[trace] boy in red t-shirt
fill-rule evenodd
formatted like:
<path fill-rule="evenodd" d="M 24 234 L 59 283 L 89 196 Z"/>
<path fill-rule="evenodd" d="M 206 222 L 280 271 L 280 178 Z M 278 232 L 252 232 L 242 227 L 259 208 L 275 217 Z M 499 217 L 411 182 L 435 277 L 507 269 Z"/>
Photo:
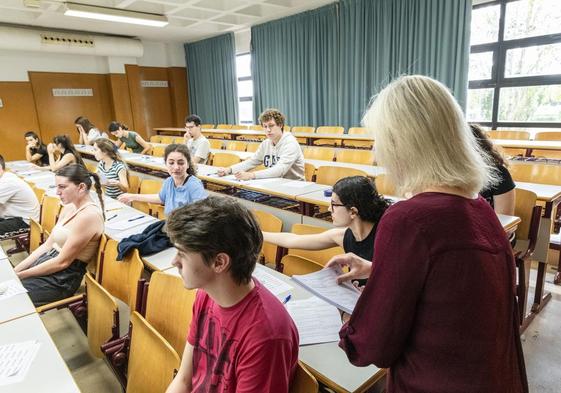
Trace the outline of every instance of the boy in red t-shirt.
<path fill-rule="evenodd" d="M 175 209 L 168 219 L 166 228 L 168 234 L 178 251 L 173 263 L 177 267 L 186 287 L 190 289 L 199 288 L 193 309 L 193 316 L 179 372 L 168 388 L 167 393 L 194 392 L 287 392 L 297 365 L 298 351 L 298 335 L 295 325 L 281 302 L 252 276 L 253 271 L 262 245 L 262 233 L 253 215 L 233 198 L 210 196 L 206 199 Z"/>

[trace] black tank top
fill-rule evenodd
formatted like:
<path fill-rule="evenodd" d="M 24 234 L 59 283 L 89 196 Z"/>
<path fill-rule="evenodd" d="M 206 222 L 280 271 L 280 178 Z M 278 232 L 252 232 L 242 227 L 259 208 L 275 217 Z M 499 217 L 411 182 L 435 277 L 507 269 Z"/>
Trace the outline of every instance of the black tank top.
<path fill-rule="evenodd" d="M 356 240 L 350 228 L 347 228 L 344 234 L 343 246 L 345 253 L 351 252 L 371 262 L 373 258 L 374 245 L 374 241 L 376 230 L 377 224 L 375 224 L 370 232 L 367 237 L 360 241 L 356 241 Z M 366 284 L 366 279 L 359 280 L 359 285 L 362 286 Z"/>

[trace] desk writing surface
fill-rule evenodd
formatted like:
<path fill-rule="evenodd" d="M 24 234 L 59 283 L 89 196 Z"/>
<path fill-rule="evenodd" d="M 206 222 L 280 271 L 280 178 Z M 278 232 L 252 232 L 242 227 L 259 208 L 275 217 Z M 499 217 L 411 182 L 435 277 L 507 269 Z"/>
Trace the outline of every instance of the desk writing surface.
<path fill-rule="evenodd" d="M 492 141 L 494 145 L 509 148 L 522 148 L 529 149 L 552 150 L 561 150 L 561 141 L 547 141 L 525 140 L 517 140 L 497 139 L 493 139 Z"/>
<path fill-rule="evenodd" d="M 44 326 L 38 314 L 32 314 L 1 324 L 0 325 L 0 345 L 4 345 L 16 342 L 21 342 L 31 340 L 35 340 L 41 344 L 35 358 L 31 364 L 24 381 L 14 384 L 6 386 L 0 386 L 0 393 L 79 393 L 80 391 L 65 363 Z"/>
<path fill-rule="evenodd" d="M 383 167 L 371 165 L 350 163 L 342 162 L 321 160 L 309 159 L 305 159 L 305 162 L 313 165 L 316 169 L 323 166 L 329 166 L 351 168 L 361 170 L 367 173 L 368 176 L 375 177 L 386 172 Z"/>
<path fill-rule="evenodd" d="M 497 215 L 502 226 L 506 232 L 508 232 L 512 230 L 515 230 L 518 225 L 521 221 L 520 217 L 501 214 L 497 214 Z"/>
<path fill-rule="evenodd" d="M 0 325 L 8 321 L 27 315 L 35 313 L 36 310 L 27 293 L 22 293 L 0 301 Z M 8 259 L 0 259 L 0 283 L 5 281 L 14 279 L 20 281 L 13 269 L 12 265 Z"/>
<path fill-rule="evenodd" d="M 175 269 L 172 265 L 173 258 L 175 257 L 177 250 L 173 247 L 172 247 L 149 256 L 143 256 L 142 258 L 145 263 L 151 270 L 158 271 L 164 271 L 170 269 Z"/>
<path fill-rule="evenodd" d="M 330 186 L 309 182 L 296 180 L 282 179 L 276 179 L 278 182 L 273 182 L 257 184 L 248 184 L 244 187 L 249 189 L 284 198 L 296 200 L 297 196 L 313 192 L 331 188 Z"/>
<path fill-rule="evenodd" d="M 535 183 L 521 182 L 515 182 L 517 188 L 523 189 L 534 192 L 537 196 L 539 200 L 546 202 L 555 202 L 561 198 L 561 186 L 555 185 L 551 185 Z"/>

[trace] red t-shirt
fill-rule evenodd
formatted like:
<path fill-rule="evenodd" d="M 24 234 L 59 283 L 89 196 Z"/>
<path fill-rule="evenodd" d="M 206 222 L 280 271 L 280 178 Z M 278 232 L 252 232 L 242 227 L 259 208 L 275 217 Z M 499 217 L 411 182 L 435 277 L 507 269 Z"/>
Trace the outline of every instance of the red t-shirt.
<path fill-rule="evenodd" d="M 517 306 L 515 296 L 515 267 L 511 247 L 495 213 L 483 197 L 474 200 L 440 193 L 422 193 L 408 200 L 400 202 L 389 208 L 379 223 L 375 244 L 373 267 L 371 275 L 348 323 L 342 327 L 340 344 L 354 365 L 374 364 L 380 367 L 390 367 L 387 392 L 429 392 L 433 393 L 466 392 L 520 393 L 528 391 L 523 355 L 520 341 Z"/>
<path fill-rule="evenodd" d="M 238 392 L 287 392 L 297 365 L 298 355 L 298 333 L 293 321 L 280 301 L 254 278 L 255 288 L 237 304 L 228 308 L 224 308 L 215 303 L 202 289 L 198 291 L 194 305 L 193 317 L 187 341 L 194 347 L 193 360 L 192 392 Z"/>

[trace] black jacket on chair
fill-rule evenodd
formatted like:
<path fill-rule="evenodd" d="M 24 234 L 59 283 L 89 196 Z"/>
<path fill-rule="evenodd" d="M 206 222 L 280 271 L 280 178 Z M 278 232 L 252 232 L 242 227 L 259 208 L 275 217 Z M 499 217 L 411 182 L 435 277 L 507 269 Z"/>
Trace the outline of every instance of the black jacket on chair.
<path fill-rule="evenodd" d="M 154 223 L 145 228 L 145 230 L 141 233 L 130 236 L 121 240 L 118 245 L 118 253 L 117 260 L 123 260 L 125 257 L 132 249 L 137 248 L 141 256 L 150 255 L 164 250 L 173 246 L 166 233 L 163 232 L 163 228 L 165 224 L 165 219 Z"/>

